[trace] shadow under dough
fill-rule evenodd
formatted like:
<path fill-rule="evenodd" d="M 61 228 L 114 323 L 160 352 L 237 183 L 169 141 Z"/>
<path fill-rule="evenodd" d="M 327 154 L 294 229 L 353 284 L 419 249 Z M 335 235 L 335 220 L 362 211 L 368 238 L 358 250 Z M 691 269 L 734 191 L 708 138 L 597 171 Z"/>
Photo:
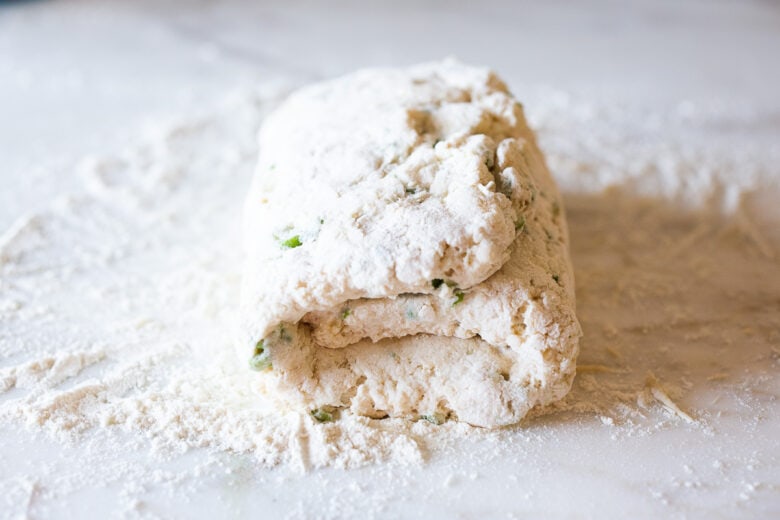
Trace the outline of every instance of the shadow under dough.
<path fill-rule="evenodd" d="M 566 196 L 573 262 L 575 269 L 578 313 L 583 329 L 577 377 L 570 395 L 553 407 L 563 413 L 528 419 L 526 426 L 568 420 L 569 413 L 588 414 L 594 419 L 612 424 L 646 422 L 670 419 L 700 424 L 727 403 L 718 403 L 724 394 L 747 396 L 757 408 L 777 397 L 771 387 L 776 375 L 780 340 L 780 264 L 773 252 L 758 244 L 736 219 L 713 212 L 684 210 L 663 199 L 643 198 L 617 189 L 595 194 Z"/>

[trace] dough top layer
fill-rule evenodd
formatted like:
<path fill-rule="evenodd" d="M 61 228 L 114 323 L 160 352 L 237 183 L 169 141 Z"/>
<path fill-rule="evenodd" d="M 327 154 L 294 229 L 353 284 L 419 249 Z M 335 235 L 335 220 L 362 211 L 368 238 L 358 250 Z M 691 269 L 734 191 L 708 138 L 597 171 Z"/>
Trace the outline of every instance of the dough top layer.
<path fill-rule="evenodd" d="M 402 69 L 370 69 L 297 91 L 267 120 L 260 134 L 260 163 L 246 204 L 244 229 L 247 258 L 242 299 L 248 343 L 265 337 L 281 322 L 297 323 L 306 313 L 330 310 L 346 301 L 361 298 L 392 298 L 405 293 L 436 294 L 443 280 L 456 294 L 485 280 L 509 260 L 512 245 L 530 214 L 535 187 L 528 155 L 522 151 L 526 139 L 531 139 L 520 106 L 493 72 L 449 61 Z"/>

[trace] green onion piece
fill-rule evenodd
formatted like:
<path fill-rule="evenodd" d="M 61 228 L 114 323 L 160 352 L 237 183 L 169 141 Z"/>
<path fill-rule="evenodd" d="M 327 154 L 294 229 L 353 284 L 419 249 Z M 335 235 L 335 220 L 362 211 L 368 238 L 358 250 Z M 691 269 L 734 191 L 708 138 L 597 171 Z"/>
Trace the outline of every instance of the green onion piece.
<path fill-rule="evenodd" d="M 341 316 L 342 320 L 344 320 L 349 316 L 351 315 L 351 309 L 347 308 L 342 311 Z"/>
<path fill-rule="evenodd" d="M 526 220 L 524 216 L 523 216 L 516 222 L 515 223 L 515 230 L 519 232 L 523 230 L 525 226 L 526 222 Z"/>
<path fill-rule="evenodd" d="M 556 283 L 560 284 L 559 277 L 559 275 L 555 274 L 551 276 Z"/>
<path fill-rule="evenodd" d="M 453 307 L 458 304 L 462 302 L 465 296 L 463 291 L 459 289 L 456 289 L 453 291 L 456 298 L 452 305 Z"/>
<path fill-rule="evenodd" d="M 271 369 L 272 365 L 269 352 L 265 349 L 263 339 L 257 342 L 255 347 L 253 356 L 249 360 L 249 365 L 252 370 L 259 371 L 263 371 Z"/>
<path fill-rule="evenodd" d="M 429 414 L 420 415 L 420 419 L 431 423 L 435 425 L 440 425 L 444 423 L 446 419 L 442 414 L 438 413 L 433 413 Z"/>
<path fill-rule="evenodd" d="M 434 289 L 438 289 L 444 282 L 444 280 L 442 279 L 433 279 L 431 282 L 432 285 Z"/>
<path fill-rule="evenodd" d="M 310 412 L 314 419 L 321 423 L 329 422 L 333 421 L 333 417 L 331 413 L 323 409 L 319 408 Z"/>
<path fill-rule="evenodd" d="M 292 336 L 289 332 L 284 326 L 284 324 L 280 324 L 279 327 L 279 333 L 280 339 L 281 339 L 286 342 L 288 342 L 292 341 L 293 337 Z"/>
<path fill-rule="evenodd" d="M 285 240 L 280 242 L 281 246 L 286 249 L 290 249 L 298 247 L 302 245 L 299 235 L 295 235 Z"/>

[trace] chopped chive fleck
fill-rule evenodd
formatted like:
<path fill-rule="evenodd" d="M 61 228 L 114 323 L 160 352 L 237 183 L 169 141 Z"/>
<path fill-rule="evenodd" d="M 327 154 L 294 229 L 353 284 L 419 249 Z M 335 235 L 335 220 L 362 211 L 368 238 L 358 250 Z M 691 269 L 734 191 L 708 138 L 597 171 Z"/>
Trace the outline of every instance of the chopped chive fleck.
<path fill-rule="evenodd" d="M 432 413 L 430 414 L 426 414 L 420 415 L 420 419 L 431 423 L 435 425 L 440 425 L 444 423 L 446 419 L 442 414 L 438 413 Z"/>
<path fill-rule="evenodd" d="M 279 336 L 283 341 L 288 342 L 292 341 L 293 338 L 289 331 L 285 328 L 284 324 L 280 324 L 279 327 Z"/>
<path fill-rule="evenodd" d="M 341 313 L 341 319 L 344 320 L 351 315 L 351 309 L 347 308 L 345 308 Z"/>
<path fill-rule="evenodd" d="M 405 193 L 408 194 L 415 194 L 416 192 L 416 188 L 412 187 L 409 187 L 405 188 Z"/>
<path fill-rule="evenodd" d="M 269 352 L 265 349 L 263 340 L 259 340 L 255 346 L 253 355 L 249 361 L 249 365 L 252 370 L 260 371 L 264 371 L 272 368 L 272 366 Z"/>
<path fill-rule="evenodd" d="M 324 220 L 325 219 L 321 218 L 320 217 L 319 222 L 321 225 L 324 224 Z"/>
<path fill-rule="evenodd" d="M 285 240 L 280 242 L 281 246 L 286 249 L 290 249 L 298 247 L 302 245 L 299 235 L 295 235 Z"/>
<path fill-rule="evenodd" d="M 314 419 L 321 423 L 329 422 L 333 421 L 333 417 L 332 413 L 320 408 L 310 411 L 310 413 Z"/>
<path fill-rule="evenodd" d="M 406 308 L 405 314 L 406 318 L 411 319 L 417 319 L 417 315 L 414 309 L 410 308 Z"/>
<path fill-rule="evenodd" d="M 465 296 L 463 291 L 459 289 L 455 289 L 453 292 L 456 298 L 452 305 L 453 307 L 462 302 Z"/>
<path fill-rule="evenodd" d="M 559 275 L 555 274 L 551 276 L 556 283 L 560 284 L 559 277 Z"/>
<path fill-rule="evenodd" d="M 431 282 L 432 285 L 434 289 L 438 289 L 444 282 L 444 280 L 442 279 L 433 279 Z"/>
<path fill-rule="evenodd" d="M 523 230 L 525 226 L 526 222 L 525 216 L 521 216 L 519 220 L 515 222 L 515 230 L 519 232 Z"/>

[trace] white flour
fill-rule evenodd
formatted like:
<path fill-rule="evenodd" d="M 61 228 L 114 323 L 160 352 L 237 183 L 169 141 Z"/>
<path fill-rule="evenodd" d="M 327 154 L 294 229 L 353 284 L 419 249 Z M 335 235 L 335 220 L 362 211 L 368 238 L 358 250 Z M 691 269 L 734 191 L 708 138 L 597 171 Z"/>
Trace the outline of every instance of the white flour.
<path fill-rule="evenodd" d="M 231 332 L 239 279 L 239 211 L 255 162 L 255 133 L 264 114 L 277 101 L 274 94 L 247 92 L 235 96 L 213 113 L 158 127 L 139 144 L 116 156 L 86 158 L 79 167 L 83 190 L 58 197 L 45 212 L 21 216 L 0 238 L 0 416 L 6 424 L 20 424 L 62 440 L 111 451 L 130 443 L 148 443 L 162 459 L 201 446 L 219 453 L 249 453 L 262 465 L 286 464 L 303 470 L 319 466 L 354 467 L 370 463 L 417 464 L 436 456 L 452 456 L 463 439 L 479 439 L 496 448 L 524 439 L 529 426 L 596 419 L 615 440 L 675 428 L 716 429 L 722 409 L 712 394 L 733 396 L 757 418 L 776 409 L 780 331 L 780 265 L 768 210 L 758 210 L 780 180 L 780 150 L 760 114 L 685 103 L 662 111 L 588 103 L 542 88 L 524 96 L 529 116 L 567 200 L 577 281 L 578 309 L 584 330 L 579 374 L 572 393 L 547 417 L 530 419 L 525 426 L 491 433 L 460 425 L 375 421 L 348 416 L 333 424 L 314 424 L 310 418 L 270 411 L 248 387 L 253 375 L 233 354 Z M 34 500 L 36 481 L 4 481 L 0 490 Z M 105 471 L 96 469 L 96 478 L 106 481 L 128 475 L 105 455 Z M 132 478 L 128 479 L 126 508 L 134 508 Z M 176 476 L 161 474 L 144 477 L 174 482 Z M 79 481 L 60 485 L 60 489 L 77 489 Z M 749 127 L 754 141 L 739 137 Z"/>

